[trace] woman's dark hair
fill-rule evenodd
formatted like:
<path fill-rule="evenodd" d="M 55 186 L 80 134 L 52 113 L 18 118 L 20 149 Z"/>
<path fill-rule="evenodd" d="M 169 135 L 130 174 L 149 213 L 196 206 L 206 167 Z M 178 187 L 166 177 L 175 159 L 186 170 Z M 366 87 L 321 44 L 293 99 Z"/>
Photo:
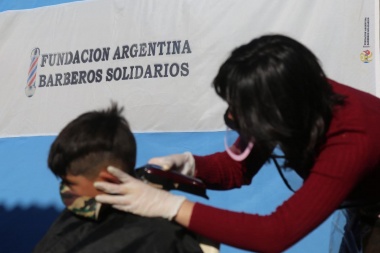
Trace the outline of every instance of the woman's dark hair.
<path fill-rule="evenodd" d="M 123 109 L 119 109 L 114 102 L 109 109 L 102 111 L 93 111 L 85 113 L 81 115 L 69 123 L 59 134 L 51 146 L 48 161 L 48 165 L 54 174 L 61 177 L 67 174 L 92 176 L 100 171 L 96 168 L 101 164 L 117 165 L 121 166 L 123 170 L 132 175 L 136 159 L 136 143 L 133 135 L 126 120 L 121 114 Z"/>
<path fill-rule="evenodd" d="M 281 35 L 267 35 L 258 38 L 234 50 L 231 55 L 220 68 L 218 73 L 214 80 L 213 84 L 217 94 L 227 102 L 239 128 L 241 136 L 245 138 L 254 139 L 258 144 L 270 147 L 279 146 L 285 154 L 286 159 L 285 166 L 299 171 L 308 172 L 312 165 L 319 146 L 324 142 L 324 137 L 330 123 L 335 105 L 344 103 L 344 98 L 340 95 L 334 93 L 315 55 L 302 44 L 288 37 Z"/>

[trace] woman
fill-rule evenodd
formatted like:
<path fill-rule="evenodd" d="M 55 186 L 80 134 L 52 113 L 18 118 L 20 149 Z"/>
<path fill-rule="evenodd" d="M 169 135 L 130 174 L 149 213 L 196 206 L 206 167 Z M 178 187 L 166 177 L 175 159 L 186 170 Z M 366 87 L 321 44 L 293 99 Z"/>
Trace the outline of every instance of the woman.
<path fill-rule="evenodd" d="M 274 148 L 279 147 L 285 155 L 284 167 L 292 169 L 304 179 L 302 187 L 271 214 L 265 216 L 227 211 L 192 202 L 166 192 L 154 189 L 115 170 L 110 171 L 121 179 L 121 184 L 96 183 L 96 187 L 112 195 L 101 195 L 96 199 L 101 202 L 113 204 L 115 208 L 145 216 L 159 216 L 172 219 L 193 231 L 222 243 L 249 250 L 261 252 L 281 252 L 297 242 L 319 225 L 337 209 L 346 207 L 349 221 L 360 221 L 359 232 L 346 226 L 345 238 L 352 234 L 356 237 L 341 245 L 340 252 L 361 252 L 362 244 L 371 245 L 371 233 L 363 233 L 375 227 L 379 209 L 376 205 L 380 200 L 380 100 L 371 95 L 327 79 L 314 54 L 297 41 L 282 35 L 268 35 L 256 39 L 236 49 L 221 67 L 213 83 L 217 94 L 229 105 L 225 117 L 226 123 L 240 134 L 240 138 L 229 151 L 202 157 L 186 153 L 153 159 L 149 162 L 179 170 L 185 174 L 202 179 L 210 189 L 231 189 L 250 183 L 252 178 L 270 157 Z"/>

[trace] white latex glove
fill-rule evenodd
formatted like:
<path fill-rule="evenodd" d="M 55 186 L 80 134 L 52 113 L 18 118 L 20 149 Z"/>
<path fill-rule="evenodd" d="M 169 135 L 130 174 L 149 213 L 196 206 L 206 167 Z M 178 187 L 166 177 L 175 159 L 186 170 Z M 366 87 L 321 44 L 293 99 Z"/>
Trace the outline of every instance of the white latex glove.
<path fill-rule="evenodd" d="M 193 156 L 190 152 L 186 152 L 182 154 L 175 154 L 167 156 L 151 158 L 148 162 L 149 164 L 153 164 L 161 166 L 163 170 L 174 170 L 182 174 L 189 176 L 194 176 L 195 174 L 195 161 Z"/>
<path fill-rule="evenodd" d="M 162 217 L 171 220 L 177 213 L 180 207 L 185 200 L 185 197 L 174 195 L 166 191 L 152 187 L 145 183 L 137 179 L 114 167 L 110 166 L 106 169 L 121 181 L 121 184 L 117 184 L 105 182 L 95 182 L 94 185 L 97 189 L 109 194 L 96 195 L 96 201 L 106 204 L 111 204 L 113 208 L 123 211 L 128 212 L 147 217 Z"/>

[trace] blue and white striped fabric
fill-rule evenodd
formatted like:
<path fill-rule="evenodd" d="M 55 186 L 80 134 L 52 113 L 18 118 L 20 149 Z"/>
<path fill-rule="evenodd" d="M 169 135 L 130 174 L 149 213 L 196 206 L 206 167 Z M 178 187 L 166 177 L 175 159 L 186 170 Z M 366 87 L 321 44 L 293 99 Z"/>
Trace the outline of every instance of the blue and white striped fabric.
<path fill-rule="evenodd" d="M 374 94 L 380 95 L 379 74 L 379 11 L 378 1 L 315 0 L 309 1 L 285 0 L 278 1 L 218 0 L 203 1 L 199 0 L 88 0 L 84 1 L 50 0 L 39 1 L 3 0 L 0 4 L 0 82 L 2 89 L 0 96 L 0 213 L 0 252 L 28 252 L 45 231 L 57 212 L 63 208 L 58 194 L 58 181 L 47 168 L 46 161 L 49 148 L 57 133 L 71 120 L 85 111 L 106 108 L 112 100 L 123 106 L 138 143 L 137 165 L 142 165 L 151 157 L 187 151 L 203 155 L 223 150 L 224 126 L 222 116 L 226 106 L 216 95 L 211 84 L 220 64 L 227 58 L 232 49 L 262 34 L 281 33 L 295 38 L 306 44 L 319 58 L 327 73 L 331 78 Z M 218 207 L 232 210 L 264 214 L 271 212 L 291 194 L 285 187 L 272 165 L 268 163 L 257 176 L 252 185 L 226 192 L 209 191 L 210 202 L 193 196 L 187 197 Z M 292 253 L 303 252 L 315 253 L 328 252 L 329 220 L 286 252 Z M 222 245 L 221 253 L 237 253 L 245 251 Z"/>

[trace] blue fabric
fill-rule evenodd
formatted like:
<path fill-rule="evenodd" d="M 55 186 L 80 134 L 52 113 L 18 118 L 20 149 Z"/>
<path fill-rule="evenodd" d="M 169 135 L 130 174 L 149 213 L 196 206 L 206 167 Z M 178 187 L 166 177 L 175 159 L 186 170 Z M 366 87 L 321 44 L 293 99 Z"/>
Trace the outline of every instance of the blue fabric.
<path fill-rule="evenodd" d="M 59 196 L 59 181 L 49 170 L 46 162 L 50 146 L 56 136 L 40 136 L 34 137 L 0 138 L 0 165 L 2 177 L 0 177 L 0 233 L 2 240 L 0 244 L 1 252 L 30 252 L 30 249 L 44 233 L 58 213 L 64 207 Z M 228 191 L 207 191 L 210 201 L 191 195 L 185 194 L 189 199 L 225 209 L 250 213 L 267 214 L 271 212 L 292 194 L 286 187 L 272 163 L 265 165 L 255 178 L 251 185 Z M 137 165 L 144 165 L 150 157 L 188 151 L 198 155 L 203 155 L 224 150 L 223 142 L 224 132 L 202 132 L 198 133 L 145 133 L 135 134 L 138 146 L 137 155 Z M 289 253 L 314 253 L 327 252 L 329 240 L 330 220 L 328 219 L 325 223 L 287 251 Z M 221 253 L 240 253 L 247 252 L 226 245 L 221 245 Z M 14 242 L 22 240 L 22 244 Z M 174 192 L 178 194 L 184 193 Z"/>
<path fill-rule="evenodd" d="M 0 3 L 0 12 L 6 11 L 9 10 L 15 10 L 30 9 L 35 8 L 60 4 L 72 2 L 82 1 L 80 0 L 26 0 L 1 0 Z"/>

